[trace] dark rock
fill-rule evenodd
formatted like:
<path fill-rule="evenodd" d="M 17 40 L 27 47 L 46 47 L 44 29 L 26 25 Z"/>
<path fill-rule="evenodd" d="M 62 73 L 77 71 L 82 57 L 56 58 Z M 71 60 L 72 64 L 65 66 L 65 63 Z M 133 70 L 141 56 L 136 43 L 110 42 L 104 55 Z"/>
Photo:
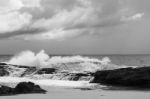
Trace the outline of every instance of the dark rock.
<path fill-rule="evenodd" d="M 8 76 L 9 74 L 9 72 L 4 68 L 0 68 L 0 76 Z"/>
<path fill-rule="evenodd" d="M 0 95 L 9 95 L 13 94 L 13 88 L 12 88 L 5 86 L 1 86 L 0 89 Z"/>
<path fill-rule="evenodd" d="M 73 81 L 77 81 L 82 80 L 83 76 L 85 78 L 89 78 L 90 75 L 85 73 L 71 73 L 69 74 L 70 78 L 69 80 Z"/>
<path fill-rule="evenodd" d="M 78 88 L 81 90 L 85 91 L 90 90 L 94 90 L 91 88 Z"/>
<path fill-rule="evenodd" d="M 20 83 L 14 88 L 9 87 L 5 86 L 1 86 L 0 89 L 0 96 L 9 95 L 21 94 L 34 93 L 46 93 L 46 91 L 42 89 L 41 89 L 39 85 L 35 85 L 34 83 L 30 82 L 22 82 Z"/>
<path fill-rule="evenodd" d="M 63 72 L 54 74 L 53 75 L 52 79 L 56 79 L 55 78 L 60 80 L 64 80 L 75 81 L 88 81 L 94 76 L 90 76 L 92 75 L 88 73 L 80 73 L 82 72 L 78 73 L 74 73 L 66 72 Z"/>
<path fill-rule="evenodd" d="M 54 68 L 43 68 L 39 70 L 38 70 L 36 74 L 52 74 L 57 70 Z"/>
<path fill-rule="evenodd" d="M 36 68 L 36 66 L 31 66 L 19 65 L 11 65 L 19 68 L 26 68 L 27 69 L 32 68 Z"/>
<path fill-rule="evenodd" d="M 46 91 L 42 89 L 41 89 L 39 85 L 35 85 L 34 83 L 30 82 L 22 82 L 18 84 L 14 89 L 15 92 L 18 93 L 45 93 Z"/>
<path fill-rule="evenodd" d="M 0 63 L 1 66 L 8 65 L 5 63 Z"/>
<path fill-rule="evenodd" d="M 97 83 L 109 85 L 123 86 L 136 87 L 149 87 L 150 89 L 150 67 L 141 67 L 139 68 L 125 68 L 112 70 L 98 71 L 94 74 L 94 79 L 90 82 L 93 83 Z"/>

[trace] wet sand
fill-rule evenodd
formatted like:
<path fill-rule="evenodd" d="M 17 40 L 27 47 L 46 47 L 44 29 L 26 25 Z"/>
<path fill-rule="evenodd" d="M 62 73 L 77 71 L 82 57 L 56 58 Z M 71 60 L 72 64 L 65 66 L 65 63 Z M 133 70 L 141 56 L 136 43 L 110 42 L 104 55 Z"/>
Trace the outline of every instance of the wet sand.
<path fill-rule="evenodd" d="M 58 87 L 43 87 L 45 86 L 41 87 L 45 89 L 48 91 L 46 94 L 27 94 L 12 96 L 1 96 L 0 99 L 150 99 L 150 91 L 143 91 L 127 90 L 103 90 L 99 89 L 93 90 L 84 90 L 68 88 Z"/>

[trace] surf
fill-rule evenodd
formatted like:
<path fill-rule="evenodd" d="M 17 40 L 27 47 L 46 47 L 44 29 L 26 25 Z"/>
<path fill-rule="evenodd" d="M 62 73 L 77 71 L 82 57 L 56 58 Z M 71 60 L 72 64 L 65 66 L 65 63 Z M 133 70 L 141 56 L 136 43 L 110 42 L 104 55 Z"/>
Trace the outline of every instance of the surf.
<path fill-rule="evenodd" d="M 94 85 L 96 84 L 91 84 L 90 82 L 93 78 L 93 73 L 97 72 L 95 71 L 107 70 L 111 70 L 121 68 L 123 68 L 123 65 L 122 67 L 114 64 L 112 63 L 110 58 L 109 57 L 105 57 L 101 59 L 94 58 L 82 56 L 51 56 L 47 54 L 44 50 L 43 50 L 38 53 L 35 53 L 31 51 L 24 51 L 13 56 L 9 61 L 5 62 L 7 64 L 3 67 L 2 67 L 7 73 L 7 75 L 2 77 L 0 77 L 0 82 L 11 83 L 13 82 L 16 83 L 24 81 L 30 81 L 40 85 L 53 86 L 75 87 L 89 87 Z M 124 66 L 124 68 L 128 67 L 129 66 Z"/>

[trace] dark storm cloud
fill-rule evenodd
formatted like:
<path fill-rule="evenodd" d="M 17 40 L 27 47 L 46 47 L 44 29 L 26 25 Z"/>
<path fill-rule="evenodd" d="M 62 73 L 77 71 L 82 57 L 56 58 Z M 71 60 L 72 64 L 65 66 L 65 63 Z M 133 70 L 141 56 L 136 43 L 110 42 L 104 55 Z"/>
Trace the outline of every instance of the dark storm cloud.
<path fill-rule="evenodd" d="M 35 29 L 31 28 L 33 29 L 23 29 L 11 32 L 0 33 L 0 39 L 12 38 L 13 37 L 21 35 L 30 35 L 39 34 L 47 30 L 41 29 Z"/>

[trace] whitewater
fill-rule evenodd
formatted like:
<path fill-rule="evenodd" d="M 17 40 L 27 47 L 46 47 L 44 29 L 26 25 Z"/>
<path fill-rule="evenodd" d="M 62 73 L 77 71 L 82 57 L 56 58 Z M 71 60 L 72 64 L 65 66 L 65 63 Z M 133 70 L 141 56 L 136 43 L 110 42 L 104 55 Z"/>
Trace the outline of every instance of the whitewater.
<path fill-rule="evenodd" d="M 80 56 L 63 56 L 65 57 L 59 56 L 55 56 L 51 57 L 47 54 L 46 54 L 44 50 L 40 51 L 39 53 L 35 54 L 34 52 L 30 51 L 24 51 L 18 54 L 13 57 L 7 62 L 5 63 L 12 64 L 26 66 L 37 66 L 39 68 L 52 68 L 56 66 L 60 66 L 58 68 L 64 67 L 62 66 L 65 64 L 74 64 L 76 65 L 72 67 L 74 69 L 77 67 L 81 70 L 85 71 L 94 72 L 98 70 L 109 70 L 118 68 L 121 66 L 116 65 L 112 63 L 111 64 L 111 59 L 109 57 L 105 57 L 100 60 L 100 59 L 86 57 Z M 120 67 L 127 67 L 129 66 L 123 65 Z M 68 69 L 71 68 L 71 67 L 68 67 L 66 66 Z M 77 66 L 78 63 L 81 66 Z"/>
<path fill-rule="evenodd" d="M 85 56 L 50 56 L 47 54 L 46 54 L 44 50 L 43 50 L 38 53 L 37 54 L 31 51 L 24 51 L 20 53 L 15 55 L 9 60 L 4 62 L 4 63 L 11 64 L 19 66 L 26 66 L 30 67 L 34 66 L 39 70 L 43 68 L 53 68 L 57 69 L 57 73 L 55 74 L 41 74 L 43 75 L 36 74 L 32 73 L 34 74 L 28 76 L 22 77 L 17 76 L 15 75 L 19 75 L 26 70 L 14 67 L 9 67 L 9 70 L 10 76 L 0 77 L 0 83 L 17 83 L 25 81 L 30 81 L 40 85 L 49 86 L 55 86 L 68 87 L 83 88 L 81 87 L 87 88 L 97 86 L 97 84 L 93 84 L 89 83 L 93 78 L 90 76 L 85 77 L 81 78 L 81 80 L 74 81 L 70 80 L 70 75 L 72 78 L 72 74 L 74 77 L 74 74 L 83 74 L 93 73 L 97 71 L 104 70 L 109 70 L 121 68 L 132 67 L 138 67 L 136 66 L 131 66 L 121 65 L 123 66 L 113 64 L 111 61 L 112 60 L 108 57 L 105 57 L 101 59 L 96 58 L 92 58 Z"/>

